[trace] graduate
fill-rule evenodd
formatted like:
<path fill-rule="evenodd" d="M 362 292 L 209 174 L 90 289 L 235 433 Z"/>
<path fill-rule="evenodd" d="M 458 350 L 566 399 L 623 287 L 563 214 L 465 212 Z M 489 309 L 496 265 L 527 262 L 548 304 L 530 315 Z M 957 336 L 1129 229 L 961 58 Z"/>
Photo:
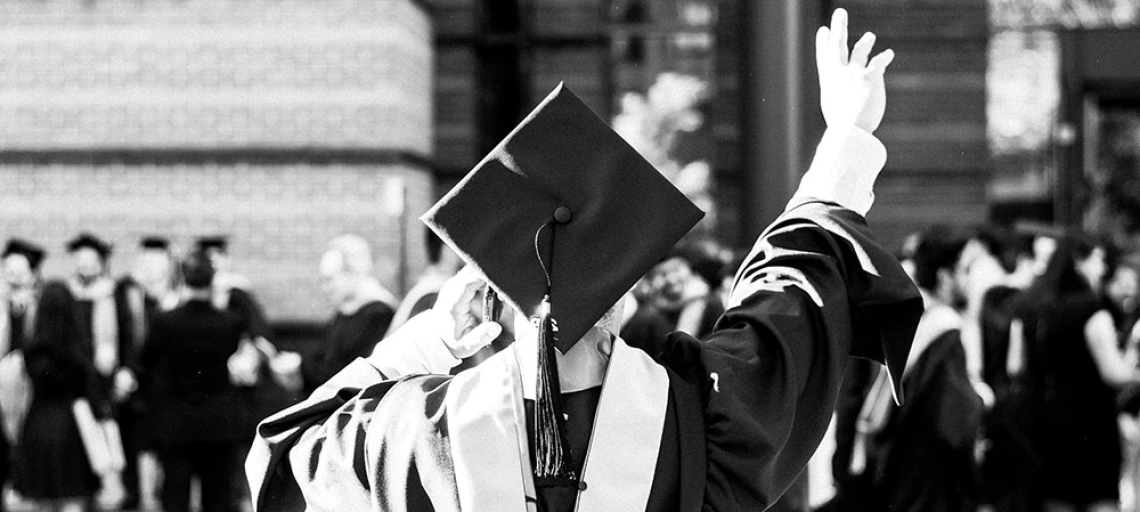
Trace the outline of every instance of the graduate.
<path fill-rule="evenodd" d="M 897 408 L 890 399 L 888 383 L 884 380 L 874 383 L 860 412 L 853 464 L 864 458 L 872 489 L 869 501 L 857 509 L 880 512 L 928 511 L 937 512 L 972 512 L 978 509 L 980 496 L 975 459 L 975 445 L 982 419 L 983 403 L 969 377 L 966 350 L 961 339 L 964 320 L 960 311 L 967 295 L 963 285 L 970 271 L 965 253 L 970 237 L 945 225 L 934 225 L 921 234 L 914 256 L 916 282 L 923 294 L 925 306 L 901 381 L 908 402 Z"/>
<path fill-rule="evenodd" d="M 725 313 L 706 340 L 675 332 L 648 352 L 615 337 L 623 295 L 703 214 L 566 88 L 558 87 L 498 146 L 423 218 L 470 266 L 445 285 L 435 305 L 381 343 L 369 358 L 355 361 L 303 402 L 264 421 L 246 465 L 257 510 L 492 511 L 633 511 L 762 510 L 775 502 L 802 471 L 827 428 L 849 354 L 873 358 L 901 373 L 922 306 L 918 293 L 891 254 L 870 240 L 863 216 L 873 202 L 872 185 L 885 160 L 885 150 L 871 134 L 880 122 L 884 105 L 882 72 L 893 56 L 887 51 L 869 60 L 873 35 L 848 48 L 845 11 L 839 10 L 817 40 L 824 113 L 829 124 L 814 161 L 784 214 L 760 236 L 738 272 Z M 448 370 L 505 332 L 513 336 L 514 343 L 470 370 L 449 377 Z M 485 278 L 493 295 L 503 298 L 502 317 L 481 306 Z"/>
<path fill-rule="evenodd" d="M 81 233 L 67 243 L 67 251 L 72 255 L 75 265 L 75 273 L 67 281 L 69 289 L 76 301 L 76 308 L 84 334 L 91 344 L 92 364 L 99 376 L 106 381 L 106 387 L 101 384 L 100 390 L 106 388 L 109 401 L 111 381 L 120 363 L 120 355 L 125 347 L 121 346 L 126 337 L 120 335 L 120 311 L 126 307 L 117 303 L 115 293 L 116 282 L 108 275 L 108 261 L 112 253 L 112 245 L 89 233 Z"/>

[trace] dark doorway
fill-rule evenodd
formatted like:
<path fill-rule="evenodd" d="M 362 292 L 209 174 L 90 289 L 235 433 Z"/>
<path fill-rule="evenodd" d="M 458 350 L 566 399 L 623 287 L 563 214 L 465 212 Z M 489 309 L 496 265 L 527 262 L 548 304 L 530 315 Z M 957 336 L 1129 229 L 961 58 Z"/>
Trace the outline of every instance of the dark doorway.
<path fill-rule="evenodd" d="M 1062 32 L 1062 118 L 1065 124 L 1075 129 L 1077 137 L 1062 153 L 1054 196 L 1055 219 L 1060 223 L 1110 235 L 1126 248 L 1137 248 L 1140 231 L 1140 54 L 1134 50 L 1140 46 L 1140 29 L 1099 29 Z"/>

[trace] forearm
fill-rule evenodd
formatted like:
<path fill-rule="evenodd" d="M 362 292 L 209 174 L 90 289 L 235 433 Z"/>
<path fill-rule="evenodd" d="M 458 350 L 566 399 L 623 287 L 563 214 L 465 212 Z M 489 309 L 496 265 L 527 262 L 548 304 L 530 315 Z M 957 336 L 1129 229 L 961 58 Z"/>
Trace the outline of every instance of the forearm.
<path fill-rule="evenodd" d="M 879 140 L 870 133 L 854 126 L 827 128 L 818 146 L 811 166 L 802 179 L 799 187 L 787 206 L 787 212 L 808 201 L 819 200 L 836 203 L 861 215 L 866 215 L 874 201 L 873 186 L 886 161 L 886 149 Z"/>

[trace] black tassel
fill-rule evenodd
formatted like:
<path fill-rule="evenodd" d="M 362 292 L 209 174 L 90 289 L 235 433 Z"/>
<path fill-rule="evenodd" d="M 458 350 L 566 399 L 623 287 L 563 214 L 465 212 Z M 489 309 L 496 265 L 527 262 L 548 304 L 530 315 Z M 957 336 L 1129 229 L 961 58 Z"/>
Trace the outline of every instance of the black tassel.
<path fill-rule="evenodd" d="M 550 313 L 549 295 L 543 301 L 539 317 L 535 319 L 538 330 L 538 346 L 537 381 L 534 415 L 535 426 L 532 440 L 534 449 L 533 469 L 536 479 L 565 480 L 575 480 L 562 405 L 560 386 L 554 343 L 557 327 Z"/>

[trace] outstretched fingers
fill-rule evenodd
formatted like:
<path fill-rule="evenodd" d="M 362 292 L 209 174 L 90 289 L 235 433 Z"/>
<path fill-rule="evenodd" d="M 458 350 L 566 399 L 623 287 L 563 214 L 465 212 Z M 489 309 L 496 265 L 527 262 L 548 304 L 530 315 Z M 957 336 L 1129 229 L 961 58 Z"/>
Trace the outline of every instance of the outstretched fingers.
<path fill-rule="evenodd" d="M 816 37 L 816 52 L 817 70 L 821 77 L 827 73 L 832 57 L 832 50 L 830 28 L 823 26 L 818 29 Z"/>
<path fill-rule="evenodd" d="M 869 56 L 877 36 L 870 32 L 866 32 L 855 44 L 850 55 L 850 63 L 862 67 L 867 65 Z"/>
<path fill-rule="evenodd" d="M 871 59 L 867 67 L 867 71 L 870 73 L 884 73 L 886 68 L 893 60 L 895 56 L 894 51 L 888 48 Z"/>
<path fill-rule="evenodd" d="M 848 15 L 845 9 L 840 8 L 835 10 L 832 17 L 830 30 L 833 44 L 838 53 L 840 63 L 846 65 L 849 60 L 848 33 Z"/>

